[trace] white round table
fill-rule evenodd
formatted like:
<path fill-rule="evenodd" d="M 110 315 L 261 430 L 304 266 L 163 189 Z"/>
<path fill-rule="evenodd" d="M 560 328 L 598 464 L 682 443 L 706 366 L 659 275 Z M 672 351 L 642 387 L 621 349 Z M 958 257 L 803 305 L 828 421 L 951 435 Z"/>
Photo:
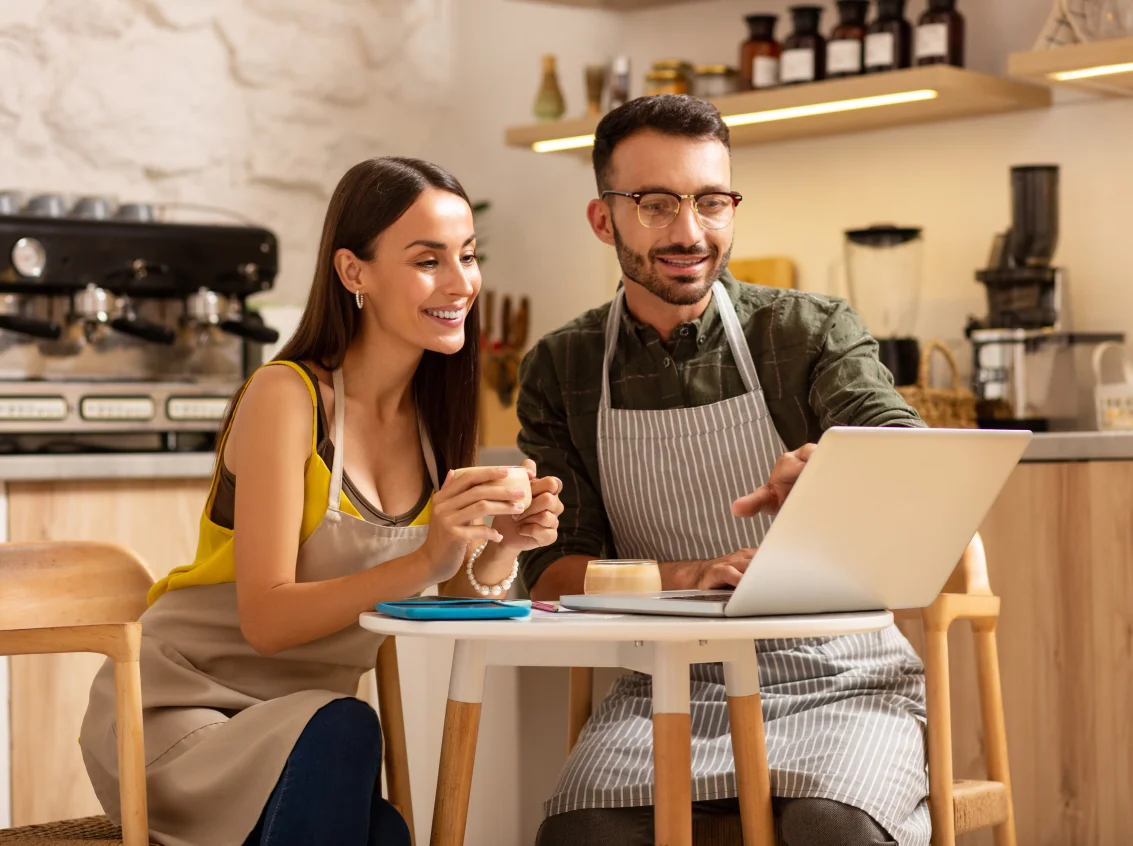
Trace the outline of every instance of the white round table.
<path fill-rule="evenodd" d="M 725 619 L 534 611 L 527 619 L 459 621 L 408 621 L 370 612 L 359 616 L 362 628 L 394 637 L 456 638 L 430 842 L 434 846 L 461 846 L 464 839 L 486 666 L 621 667 L 653 676 L 655 789 L 655 838 L 658 846 L 691 846 L 692 818 L 689 701 L 691 663 L 723 662 L 745 844 L 774 846 L 774 828 L 754 640 L 835 636 L 876 631 L 893 624 L 892 613 L 881 611 L 799 616 Z"/>

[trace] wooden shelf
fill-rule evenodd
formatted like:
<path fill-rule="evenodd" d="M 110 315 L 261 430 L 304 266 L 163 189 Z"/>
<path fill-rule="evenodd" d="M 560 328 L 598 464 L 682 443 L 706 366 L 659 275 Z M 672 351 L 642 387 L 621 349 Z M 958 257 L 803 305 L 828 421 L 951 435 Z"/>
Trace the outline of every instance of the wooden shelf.
<path fill-rule="evenodd" d="M 614 11 L 632 11 L 661 6 L 681 4 L 689 5 L 700 2 L 710 2 L 710 0 L 524 0 L 524 2 L 538 2 L 546 4 L 584 8 L 604 9 Z"/>
<path fill-rule="evenodd" d="M 733 147 L 879 129 L 914 124 L 1049 107 L 1052 98 L 1049 88 L 1029 82 L 978 73 L 942 65 L 937 65 L 892 72 L 726 96 L 712 100 L 730 125 Z M 531 149 L 536 143 L 592 136 L 599 119 L 586 117 L 507 128 L 505 135 L 506 145 Z M 574 150 L 589 155 L 589 143 Z"/>
<path fill-rule="evenodd" d="M 1133 36 L 1085 44 L 1071 45 L 1040 51 L 1013 53 L 1008 56 L 1008 75 L 1019 79 L 1051 85 L 1066 86 L 1108 96 L 1133 96 Z M 1095 69 L 1121 70 L 1120 72 L 1066 79 L 1059 78 L 1061 74 L 1074 74 Z"/>

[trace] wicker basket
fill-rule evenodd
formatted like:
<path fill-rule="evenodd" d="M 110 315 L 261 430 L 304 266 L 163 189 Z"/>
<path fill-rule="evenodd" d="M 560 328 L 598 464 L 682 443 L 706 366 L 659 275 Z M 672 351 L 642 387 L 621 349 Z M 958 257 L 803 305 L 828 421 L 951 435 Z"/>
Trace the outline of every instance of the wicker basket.
<path fill-rule="evenodd" d="M 928 426 L 936 428 L 977 428 L 976 398 L 970 391 L 961 387 L 957 364 L 952 354 L 942 343 L 934 340 L 927 343 L 922 351 L 917 382 L 915 385 L 898 387 L 899 391 L 909 405 L 913 407 Z M 935 388 L 929 386 L 931 356 L 934 351 L 939 352 L 945 359 L 952 373 L 952 384 L 950 388 Z"/>

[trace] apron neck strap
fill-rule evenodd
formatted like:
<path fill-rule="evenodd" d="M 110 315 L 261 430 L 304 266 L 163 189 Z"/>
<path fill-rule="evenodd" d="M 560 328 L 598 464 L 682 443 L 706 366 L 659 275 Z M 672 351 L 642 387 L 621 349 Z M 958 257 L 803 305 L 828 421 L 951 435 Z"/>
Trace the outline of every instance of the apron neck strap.
<path fill-rule="evenodd" d="M 733 305 L 722 282 L 718 280 L 713 284 L 713 293 L 731 351 L 747 393 L 756 390 L 759 384 L 752 355 Z"/>
<path fill-rule="evenodd" d="M 727 341 L 747 392 L 753 392 L 758 384 L 754 362 L 733 305 L 722 282 L 718 280 L 712 285 L 712 293 L 718 309 Z M 623 285 L 613 300 L 606 324 L 606 345 L 602 373 L 601 407 L 610 408 L 610 394 L 609 373 L 619 334 L 619 326 L 625 298 L 625 289 Z"/>
<path fill-rule="evenodd" d="M 328 498 L 328 510 L 339 511 L 340 507 L 343 475 L 345 402 L 344 382 L 341 368 L 334 370 L 332 377 L 334 392 L 334 410 L 333 431 L 334 449 Z M 434 491 L 439 490 L 440 486 L 436 461 L 432 445 L 423 421 L 418 414 L 418 426 L 421 448 Z"/>
<path fill-rule="evenodd" d="M 342 371 L 340 367 L 333 372 L 332 377 L 334 396 L 333 442 L 334 447 L 328 498 L 328 510 L 336 512 L 340 510 L 343 470 L 344 446 L 343 442 L 345 413 L 344 409 L 345 395 Z"/>

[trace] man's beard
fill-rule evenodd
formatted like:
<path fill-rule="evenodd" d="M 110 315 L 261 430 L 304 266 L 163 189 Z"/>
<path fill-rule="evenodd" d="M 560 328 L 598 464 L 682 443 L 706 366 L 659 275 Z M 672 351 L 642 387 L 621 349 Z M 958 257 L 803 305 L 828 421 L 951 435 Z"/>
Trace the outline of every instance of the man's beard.
<path fill-rule="evenodd" d="M 731 254 L 731 244 L 722 257 L 716 247 L 705 244 L 689 247 L 674 245 L 652 250 L 647 257 L 635 252 L 624 243 L 615 224 L 613 228 L 617 256 L 623 273 L 629 279 L 637 283 L 666 303 L 678 306 L 692 305 L 701 301 L 710 290 L 712 285 L 723 274 Z M 700 274 L 665 278 L 654 269 L 654 262 L 659 257 L 703 257 L 709 257 L 709 270 L 699 283 Z"/>

